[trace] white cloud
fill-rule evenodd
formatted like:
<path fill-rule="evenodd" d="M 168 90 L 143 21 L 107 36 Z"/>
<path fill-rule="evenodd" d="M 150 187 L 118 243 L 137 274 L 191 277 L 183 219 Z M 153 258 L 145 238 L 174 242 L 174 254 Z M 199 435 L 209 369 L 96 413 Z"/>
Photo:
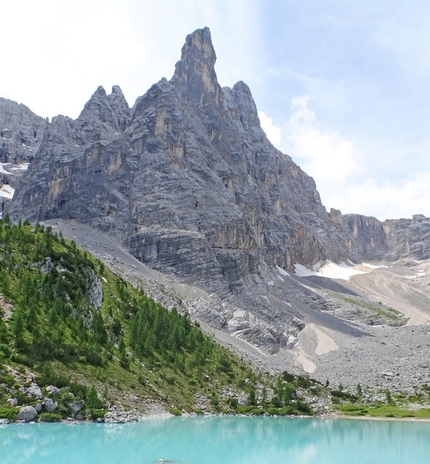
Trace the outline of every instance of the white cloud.
<path fill-rule="evenodd" d="M 268 117 L 264 112 L 258 110 L 258 114 L 260 121 L 261 126 L 270 142 L 277 148 L 280 149 L 282 136 L 282 130 L 274 124 L 272 118 Z"/>
<path fill-rule="evenodd" d="M 311 97 L 307 95 L 293 98 L 291 103 L 292 115 L 286 126 L 286 143 L 288 147 L 288 151 L 307 173 L 314 177 L 318 185 L 327 188 L 335 181 L 343 181 L 349 176 L 360 170 L 357 160 L 359 155 L 352 142 L 344 138 L 337 131 L 325 132 L 321 128 L 316 115 L 308 106 Z"/>
<path fill-rule="evenodd" d="M 388 219 L 394 219 L 402 217 L 408 218 L 415 214 L 423 214 L 430 217 L 430 195 L 428 192 L 428 186 L 430 183 L 430 171 L 424 171 L 419 173 L 415 173 L 404 180 L 395 182 L 391 181 L 377 181 L 372 178 L 358 181 L 350 185 L 346 185 L 341 193 L 340 200 L 345 205 L 341 207 L 344 213 L 351 212 L 364 214 L 374 216 L 381 220 Z"/>
<path fill-rule="evenodd" d="M 232 86 L 237 80 L 247 80 L 248 76 L 253 75 L 254 57 L 258 54 L 260 39 L 259 12 L 260 4 L 258 0 L 239 0 L 232 2 L 225 0 L 184 0 L 180 3 L 174 0 L 76 0 L 72 2 L 65 0 L 24 0 L 16 2 L 6 2 L 1 9 L 2 24 L 0 31 L 3 70 L 0 74 L 1 96 L 26 104 L 39 115 L 51 117 L 59 113 L 73 117 L 77 116 L 93 92 L 102 84 L 109 93 L 111 85 L 120 85 L 128 101 L 132 105 L 137 97 L 145 93 L 149 87 L 163 77 L 172 78 L 186 35 L 198 28 L 210 26 L 215 47 L 221 59 L 217 70 L 222 69 L 221 84 Z"/>
<path fill-rule="evenodd" d="M 371 174 L 372 166 L 364 163 L 372 163 L 372 153 L 361 153 L 356 143 L 343 137 L 338 131 L 323 131 L 316 113 L 309 108 L 310 96 L 293 97 L 291 106 L 292 114 L 282 132 L 282 147 L 305 172 L 314 178 L 323 203 L 329 209 L 333 207 L 345 213 L 355 213 L 376 217 L 381 220 L 390 218 L 409 217 L 413 214 L 421 214 L 430 215 L 430 193 L 427 193 L 430 182 L 430 172 L 425 170 L 410 173 L 402 179 L 376 178 Z M 377 153 L 373 154 L 374 161 L 381 158 L 381 147 L 375 143 Z"/>

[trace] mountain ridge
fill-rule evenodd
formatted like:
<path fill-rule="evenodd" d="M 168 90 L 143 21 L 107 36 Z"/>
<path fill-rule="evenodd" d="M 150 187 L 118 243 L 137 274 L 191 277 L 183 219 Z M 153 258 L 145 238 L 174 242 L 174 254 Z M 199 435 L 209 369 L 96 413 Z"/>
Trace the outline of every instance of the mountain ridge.
<path fill-rule="evenodd" d="M 193 304 L 190 310 L 193 317 L 271 354 L 294 349 L 306 325 L 318 322 L 330 330 L 364 335 L 365 329 L 350 329 L 347 321 L 388 323 L 387 312 L 367 303 L 365 315 L 356 309 L 335 317 L 337 305 L 349 306 L 337 295 L 335 304 L 325 292 L 328 282 L 300 281 L 293 275 L 297 264 L 311 268 L 327 261 L 357 263 L 366 260 L 425 259 L 429 257 L 430 219 L 418 215 L 409 220 L 380 221 L 360 215 L 344 215 L 333 209 L 328 213 L 322 204 L 314 181 L 288 157 L 272 146 L 261 127 L 250 89 L 242 82 L 221 89 L 214 69 L 216 57 L 208 28 L 188 35 L 171 81 L 163 78 L 138 99 L 131 110 L 118 86 L 114 86 L 110 95 L 99 86 L 76 120 L 57 115 L 47 126 L 29 169 L 19 186 L 8 210 L 13 220 L 76 220 L 107 234 L 143 263 L 180 283 L 192 285 L 212 296 L 209 301 Z M 337 288 L 340 296 L 352 291 L 343 284 Z"/>

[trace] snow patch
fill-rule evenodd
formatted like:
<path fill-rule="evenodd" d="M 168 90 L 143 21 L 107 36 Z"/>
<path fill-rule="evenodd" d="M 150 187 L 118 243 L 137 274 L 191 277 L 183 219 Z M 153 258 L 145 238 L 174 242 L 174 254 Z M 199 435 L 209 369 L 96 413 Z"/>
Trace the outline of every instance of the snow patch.
<path fill-rule="evenodd" d="M 15 191 L 10 185 L 5 184 L 1 187 L 0 192 L 0 197 L 11 199 L 12 199 Z"/>
<path fill-rule="evenodd" d="M 280 276 L 278 274 L 277 278 L 281 281 L 284 282 L 284 279 Z"/>
<path fill-rule="evenodd" d="M 277 265 L 276 264 L 276 268 L 279 273 L 284 276 L 289 276 L 290 274 L 283 269 Z"/>
<path fill-rule="evenodd" d="M 16 171 L 27 171 L 30 164 L 31 163 L 20 163 L 22 164 L 15 165 L 15 166 L 11 168 L 11 170 Z"/>
<path fill-rule="evenodd" d="M 284 301 L 283 302 L 283 303 L 290 307 L 292 307 L 292 304 L 288 302 Z"/>
<path fill-rule="evenodd" d="M 12 174 L 4 169 L 4 165 L 8 164 L 10 163 L 0 163 L 0 174 L 7 174 L 9 175 Z"/>
<path fill-rule="evenodd" d="M 299 277 L 304 277 L 313 276 L 317 275 L 317 273 L 308 269 L 304 266 L 300 264 L 296 263 L 294 267 L 295 267 L 295 275 Z"/>
<path fill-rule="evenodd" d="M 268 300 L 266 301 L 270 303 L 270 301 L 268 297 L 264 295 L 260 295 L 263 299 Z"/>
<path fill-rule="evenodd" d="M 351 276 L 360 274 L 364 274 L 367 272 L 356 270 L 353 266 L 349 266 L 343 262 L 337 264 L 328 260 L 323 262 L 321 261 L 314 265 L 312 270 L 307 269 L 306 267 L 300 264 L 296 263 L 295 266 L 295 275 L 299 277 L 317 276 L 322 277 L 334 279 L 349 280 Z"/>
<path fill-rule="evenodd" d="M 374 269 L 385 268 L 389 268 L 389 266 L 383 265 L 373 265 L 369 263 L 364 263 L 363 261 L 362 265 L 369 268 Z"/>
<path fill-rule="evenodd" d="M 270 280 L 272 281 L 268 281 L 267 284 L 270 286 L 274 286 L 274 281 Z"/>

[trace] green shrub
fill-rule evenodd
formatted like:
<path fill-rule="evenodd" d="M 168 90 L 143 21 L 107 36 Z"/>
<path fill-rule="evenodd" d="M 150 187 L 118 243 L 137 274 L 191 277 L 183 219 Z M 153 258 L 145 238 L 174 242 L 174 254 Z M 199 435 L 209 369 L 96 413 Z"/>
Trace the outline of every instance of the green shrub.
<path fill-rule="evenodd" d="M 43 412 L 45 413 L 41 413 L 39 417 L 40 421 L 45 422 L 59 422 L 62 420 L 62 416 L 59 414 L 55 413 Z"/>
<path fill-rule="evenodd" d="M 12 352 L 10 348 L 7 344 L 1 343 L 0 344 L 0 358 L 6 358 L 10 357 Z"/>
<path fill-rule="evenodd" d="M 230 398 L 229 398 L 227 402 L 230 406 L 233 409 L 237 409 L 238 405 L 238 399 L 234 397 Z"/>
<path fill-rule="evenodd" d="M 3 419 L 8 419 L 12 421 L 16 420 L 16 419 L 18 412 L 18 408 L 14 407 L 0 407 L 0 418 Z"/>
<path fill-rule="evenodd" d="M 105 414 L 107 413 L 107 409 L 91 409 L 90 411 L 90 415 L 91 419 L 96 420 L 100 418 L 104 418 Z"/>
<path fill-rule="evenodd" d="M 182 411 L 178 409 L 172 408 L 170 408 L 169 411 L 169 413 L 175 416 L 182 416 Z"/>

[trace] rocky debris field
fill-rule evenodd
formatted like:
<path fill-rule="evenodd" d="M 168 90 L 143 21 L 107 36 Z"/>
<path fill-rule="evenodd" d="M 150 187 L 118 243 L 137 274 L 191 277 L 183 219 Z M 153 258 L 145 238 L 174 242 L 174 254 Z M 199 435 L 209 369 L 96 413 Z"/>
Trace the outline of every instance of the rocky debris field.
<path fill-rule="evenodd" d="M 324 310 L 305 313 L 305 321 L 312 329 L 301 331 L 294 346 L 289 349 L 282 349 L 274 355 L 237 337 L 203 323 L 202 328 L 219 342 L 249 360 L 261 371 L 278 372 L 286 370 L 296 374 L 309 375 L 324 383 L 328 380 L 332 386 L 342 385 L 354 388 L 359 384 L 374 389 L 386 389 L 413 392 L 414 388 L 430 383 L 430 325 L 405 325 L 407 319 L 400 325 L 373 325 L 359 321 L 343 321 L 331 315 L 342 302 L 319 287 L 316 299 L 325 301 Z M 209 304 L 206 293 L 197 288 L 180 284 L 168 277 L 145 266 L 103 234 L 76 222 L 50 221 L 54 232 L 61 230 L 64 236 L 74 240 L 104 261 L 116 271 L 137 285 L 143 285 L 148 294 L 170 308 L 179 302 L 197 305 Z M 364 293 L 371 282 L 373 300 L 377 306 L 382 299 L 384 306 L 396 309 L 401 314 L 412 314 L 406 308 L 408 298 L 426 290 L 428 283 L 426 262 L 412 264 L 407 262 L 372 270 L 373 274 L 360 275 L 348 282 L 341 282 L 342 286 L 346 286 L 352 291 Z M 425 304 L 420 308 L 413 302 L 409 309 L 420 315 L 427 316 Z M 316 314 L 320 319 L 311 320 Z"/>

